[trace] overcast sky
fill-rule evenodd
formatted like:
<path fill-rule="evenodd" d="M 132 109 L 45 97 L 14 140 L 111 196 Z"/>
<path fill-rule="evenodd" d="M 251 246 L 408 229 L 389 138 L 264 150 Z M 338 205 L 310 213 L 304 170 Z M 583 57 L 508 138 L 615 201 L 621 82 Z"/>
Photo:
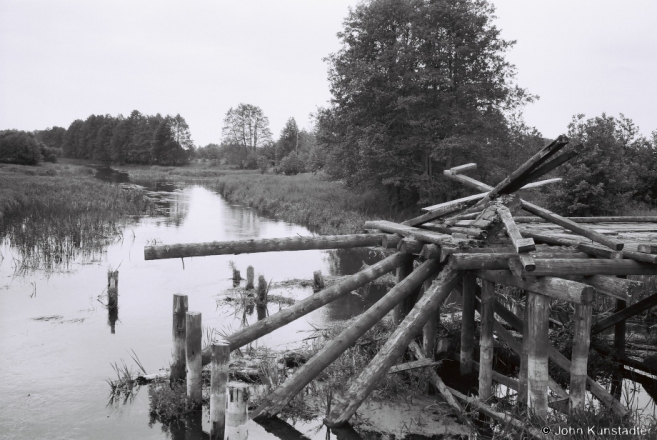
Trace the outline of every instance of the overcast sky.
<path fill-rule="evenodd" d="M 0 0 L 0 129 L 35 130 L 57 125 L 67 127 L 73 120 L 95 114 L 128 115 L 134 108 L 146 114 L 181 114 L 189 123 L 194 141 L 199 145 L 220 141 L 222 122 L 226 111 L 242 102 L 260 106 L 269 118 L 276 139 L 288 117 L 295 117 L 301 127 L 309 127 L 309 114 L 330 100 L 324 57 L 340 48 L 336 35 L 353 0 L 288 0 L 178 1 Z M 657 127 L 657 2 L 650 0 L 612 1 L 604 0 L 496 0 L 498 24 L 504 37 L 518 42 L 507 58 L 517 66 L 519 84 L 542 98 L 525 109 L 525 120 L 549 138 L 565 132 L 572 116 L 579 112 L 591 117 L 606 112 L 614 116 L 621 112 L 635 121 L 646 136 Z"/>

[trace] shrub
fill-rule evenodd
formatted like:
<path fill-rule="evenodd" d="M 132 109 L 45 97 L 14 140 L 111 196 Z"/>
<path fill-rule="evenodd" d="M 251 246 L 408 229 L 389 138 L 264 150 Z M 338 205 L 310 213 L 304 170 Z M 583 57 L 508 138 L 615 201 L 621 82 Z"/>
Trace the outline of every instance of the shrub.
<path fill-rule="evenodd" d="M 305 164 L 296 152 L 292 152 L 282 160 L 279 167 L 282 173 L 286 175 L 294 175 L 305 172 Z"/>
<path fill-rule="evenodd" d="M 41 160 L 40 145 L 36 138 L 31 133 L 15 130 L 5 130 L 0 132 L 0 162 L 21 164 L 26 165 L 37 165 Z"/>

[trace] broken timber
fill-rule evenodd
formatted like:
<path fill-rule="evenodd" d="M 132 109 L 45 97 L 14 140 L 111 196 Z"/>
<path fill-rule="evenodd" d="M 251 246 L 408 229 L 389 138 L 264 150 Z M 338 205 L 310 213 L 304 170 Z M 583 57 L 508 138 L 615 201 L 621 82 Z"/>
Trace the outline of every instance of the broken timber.
<path fill-rule="evenodd" d="M 657 217 L 563 217 L 512 194 L 518 190 L 535 188 L 561 179 L 536 180 L 578 154 L 575 149 L 556 155 L 569 141 L 562 136 L 542 149 L 494 187 L 463 174 L 476 168 L 476 164 L 467 164 L 444 171 L 445 176 L 478 190 L 478 194 L 424 208 L 427 213 L 401 223 L 381 220 L 365 222 L 362 234 L 286 238 L 149 246 L 143 250 L 146 260 L 262 252 L 377 247 L 393 250 L 390 256 L 297 303 L 226 337 L 229 350 L 235 350 L 305 315 L 398 268 L 398 283 L 380 300 L 356 319 L 262 401 L 252 416 L 260 420 L 274 416 L 326 368 L 394 308 L 399 324 L 369 364 L 349 384 L 348 389 L 328 413 L 325 423 L 330 426 L 344 426 L 384 375 L 422 367 L 445 400 L 462 417 L 457 399 L 477 407 L 484 414 L 524 430 L 522 422 L 492 410 L 482 401 L 491 394 L 492 380 L 519 391 L 519 397 L 537 416 L 546 417 L 548 406 L 564 411 L 583 408 L 585 388 L 621 416 L 629 410 L 586 374 L 591 335 L 604 330 L 657 305 L 657 293 L 593 324 L 591 305 L 596 295 L 609 295 L 620 301 L 630 301 L 634 295 L 647 292 L 647 284 L 615 276 L 657 274 L 657 233 L 653 244 L 649 232 L 657 232 L 648 222 L 657 223 Z M 434 370 L 436 363 L 431 358 L 441 306 L 453 289 L 462 290 L 461 374 L 479 371 L 479 399 L 464 396 L 446 386 Z M 573 304 L 575 328 L 571 362 L 548 342 L 550 298 Z M 521 357 L 521 373 L 517 381 L 492 370 L 493 332 Z M 523 320 L 496 301 L 496 285 L 514 286 L 527 292 L 528 301 Z M 563 390 L 547 373 L 548 358 L 570 373 L 570 394 Z M 472 360 L 476 325 L 474 314 L 478 306 L 482 319 L 479 365 Z M 521 345 L 495 318 L 496 314 L 524 337 Z M 407 348 L 418 361 L 397 364 Z M 485 288 L 481 304 L 476 298 L 478 277 Z M 551 388 L 561 399 L 549 403 L 546 389 Z M 536 217 L 513 216 L 521 207 Z M 424 331 L 424 350 L 413 340 Z M 202 355 L 203 365 L 211 361 L 208 349 Z M 503 228 L 509 238 L 495 237 Z M 413 270 L 413 259 L 423 263 Z M 621 353 L 613 353 L 616 358 L 629 359 Z M 423 295 L 417 295 L 423 285 Z"/>

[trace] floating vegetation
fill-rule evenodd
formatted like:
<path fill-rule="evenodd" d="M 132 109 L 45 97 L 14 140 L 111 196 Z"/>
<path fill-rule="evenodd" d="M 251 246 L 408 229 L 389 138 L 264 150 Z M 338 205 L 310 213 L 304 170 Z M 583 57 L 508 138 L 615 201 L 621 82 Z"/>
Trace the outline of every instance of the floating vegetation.
<path fill-rule="evenodd" d="M 137 379 L 138 374 L 133 373 L 132 368 L 127 366 L 125 361 L 121 358 L 120 363 L 115 363 L 111 365 L 116 374 L 117 378 L 106 380 L 110 387 L 110 392 L 108 406 L 121 401 L 124 404 L 132 400 L 139 390 L 141 386 Z M 141 372 L 146 375 L 146 371 L 133 349 L 131 356 Z"/>

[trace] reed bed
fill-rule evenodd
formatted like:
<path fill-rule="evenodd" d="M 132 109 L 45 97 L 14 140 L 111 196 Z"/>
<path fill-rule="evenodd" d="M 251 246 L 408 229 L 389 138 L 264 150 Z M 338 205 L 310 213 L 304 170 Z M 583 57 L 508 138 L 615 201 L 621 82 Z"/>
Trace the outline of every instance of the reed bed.
<path fill-rule="evenodd" d="M 152 212 L 153 202 L 145 196 L 145 192 L 134 188 L 126 189 L 96 180 L 88 173 L 93 173 L 89 168 L 65 165 L 54 165 L 49 167 L 27 167 L 13 166 L 0 168 L 0 238 L 5 243 L 17 249 L 17 255 L 13 255 L 15 272 L 20 273 L 36 269 L 55 270 L 68 268 L 74 260 L 91 261 L 99 257 L 107 245 L 123 238 L 124 228 L 141 215 Z"/>

